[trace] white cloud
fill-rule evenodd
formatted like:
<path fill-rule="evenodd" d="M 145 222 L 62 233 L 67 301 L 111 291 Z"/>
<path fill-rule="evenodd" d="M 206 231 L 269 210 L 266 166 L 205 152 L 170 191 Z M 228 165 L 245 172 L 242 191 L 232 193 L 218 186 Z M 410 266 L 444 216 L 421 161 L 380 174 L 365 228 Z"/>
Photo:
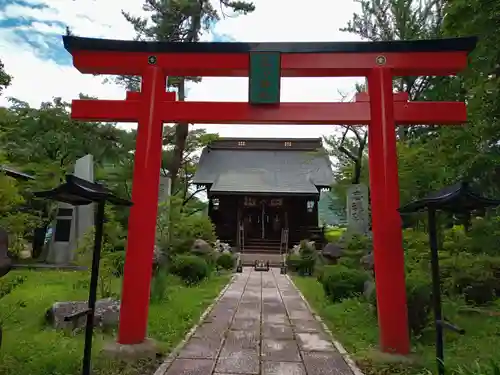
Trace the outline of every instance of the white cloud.
<path fill-rule="evenodd" d="M 357 40 L 354 36 L 338 31 L 351 17 L 356 8 L 353 0 L 310 0 L 306 3 L 293 0 L 255 0 L 256 10 L 253 14 L 221 20 L 214 29 L 216 33 L 229 35 L 240 41 L 328 41 Z M 59 66 L 53 62 L 41 60 L 32 49 L 21 43 L 19 37 L 8 29 L 0 29 L 0 56 L 10 74 L 14 76 L 13 84 L 0 99 L 0 105 L 5 104 L 7 95 L 29 102 L 33 106 L 57 96 L 69 100 L 77 97 L 80 92 L 102 98 L 123 99 L 125 94 L 122 88 L 112 84 L 102 84 L 102 78 L 83 75 L 71 67 Z M 44 0 L 50 9 L 27 8 L 16 5 L 7 6 L 0 14 L 0 19 L 12 17 L 32 18 L 40 22 L 33 23 L 31 28 L 39 32 L 54 34 L 64 32 L 56 20 L 69 26 L 77 35 L 118 39 L 131 39 L 134 35 L 133 28 L 126 22 L 121 14 L 122 9 L 133 14 L 141 14 L 142 0 L 115 1 L 103 0 Z M 349 78 L 325 79 L 307 79 L 295 78 L 282 80 L 282 101 L 339 101 L 338 91 L 349 92 L 354 88 L 355 79 Z M 209 131 L 218 132 L 223 136 L 298 137 L 314 137 L 334 131 L 332 126 L 293 125 L 289 126 L 251 125 L 204 125 Z M 189 85 L 188 100 L 233 101 L 247 101 L 248 84 L 245 78 L 205 78 L 201 83 Z M 50 26 L 46 22 L 54 22 Z"/>

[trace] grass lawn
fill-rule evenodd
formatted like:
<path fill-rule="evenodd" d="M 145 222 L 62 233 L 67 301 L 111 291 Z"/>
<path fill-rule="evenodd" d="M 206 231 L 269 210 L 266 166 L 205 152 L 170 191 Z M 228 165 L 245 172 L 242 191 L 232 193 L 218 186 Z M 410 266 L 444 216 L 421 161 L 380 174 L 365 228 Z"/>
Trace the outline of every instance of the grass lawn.
<path fill-rule="evenodd" d="M 0 350 L 0 374 L 5 375 L 33 374 L 40 375 L 75 375 L 80 373 L 84 339 L 83 333 L 73 334 L 53 330 L 44 325 L 44 313 L 55 301 L 86 300 L 88 292 L 87 288 L 89 276 L 87 272 L 37 271 L 13 271 L 0 281 L 19 276 L 26 276 L 25 282 L 0 299 L 0 317 L 21 301 L 25 303 L 27 307 L 15 311 L 4 323 L 4 331 L 3 344 Z M 202 313 L 229 280 L 230 275 L 214 276 L 195 287 L 186 287 L 173 277 L 168 279 L 169 285 L 165 298 L 161 301 L 150 305 L 148 337 L 158 340 L 162 350 L 166 353 L 170 350 L 181 340 L 192 325 L 196 323 Z M 141 375 L 154 372 L 159 360 L 150 360 L 139 363 L 126 363 L 107 360 L 99 353 L 104 341 L 113 339 L 112 335 L 105 335 L 96 331 L 93 349 L 93 366 L 94 374 L 111 375 L 115 374 L 130 375 Z M 113 282 L 113 291 L 118 293 L 120 289 L 120 280 L 116 278 Z"/>
<path fill-rule="evenodd" d="M 335 304 L 328 302 L 325 298 L 321 284 L 317 282 L 315 278 L 294 276 L 293 280 L 316 312 L 322 317 L 334 335 L 345 347 L 366 374 L 391 374 L 420 375 L 436 373 L 435 351 L 434 344 L 434 331 L 431 326 L 418 341 L 414 339 L 413 348 L 415 355 L 415 361 L 411 365 L 392 364 L 384 363 L 376 353 L 376 349 L 378 345 L 378 333 L 377 320 L 368 303 L 357 299 L 350 299 Z M 449 373 L 460 373 L 455 371 L 459 366 L 474 367 L 476 362 L 489 367 L 490 362 L 499 358 L 497 350 L 500 346 L 500 316 L 476 315 L 465 314 L 459 311 L 463 305 L 456 302 L 444 301 L 444 315 L 450 321 L 466 330 L 466 335 L 460 336 L 451 332 L 445 332 L 445 363 Z M 473 372 L 478 375 L 493 375 L 493 372 Z"/>

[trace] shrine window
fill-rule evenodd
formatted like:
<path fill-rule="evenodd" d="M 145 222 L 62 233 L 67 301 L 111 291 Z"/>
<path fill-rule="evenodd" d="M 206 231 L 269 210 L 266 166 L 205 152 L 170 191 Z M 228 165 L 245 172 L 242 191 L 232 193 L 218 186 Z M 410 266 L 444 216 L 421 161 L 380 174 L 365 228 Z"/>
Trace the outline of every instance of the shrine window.
<path fill-rule="evenodd" d="M 214 210 L 218 210 L 219 208 L 219 203 L 220 203 L 218 198 L 213 198 L 212 201 L 212 205 Z"/>
<path fill-rule="evenodd" d="M 288 141 L 285 141 L 284 144 L 285 147 L 291 147 L 292 146 L 292 142 Z"/>
<path fill-rule="evenodd" d="M 238 146 L 240 146 L 241 147 L 246 145 L 246 142 L 244 141 L 238 141 Z"/>
<path fill-rule="evenodd" d="M 308 213 L 312 213 L 315 205 L 315 202 L 313 201 L 307 201 L 307 211 Z"/>

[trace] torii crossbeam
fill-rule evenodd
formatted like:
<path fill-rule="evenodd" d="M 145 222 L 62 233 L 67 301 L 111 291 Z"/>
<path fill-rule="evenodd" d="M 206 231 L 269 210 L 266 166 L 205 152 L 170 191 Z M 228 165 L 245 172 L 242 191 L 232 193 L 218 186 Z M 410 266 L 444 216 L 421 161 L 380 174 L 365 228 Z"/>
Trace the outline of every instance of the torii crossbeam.
<path fill-rule="evenodd" d="M 381 350 L 406 355 L 410 348 L 408 331 L 403 250 L 400 219 L 395 124 L 459 124 L 466 121 L 466 104 L 455 102 L 408 102 L 404 95 L 392 93 L 392 76 L 454 75 L 467 66 L 467 55 L 475 46 L 475 38 L 389 42 L 301 43 L 175 43 L 105 40 L 65 36 L 65 48 L 72 54 L 74 66 L 83 73 L 137 75 L 142 77 L 141 93 L 127 93 L 127 100 L 73 100 L 72 118 L 90 121 L 111 121 L 138 122 L 132 195 L 134 205 L 131 210 L 123 285 L 119 335 L 118 339 L 121 344 L 137 344 L 144 340 L 146 333 L 152 261 L 155 236 L 163 122 L 250 124 L 336 124 L 369 125 L 368 135 L 373 238 L 376 275 L 377 302 Z M 322 77 L 365 76 L 368 80 L 369 96 L 361 94 L 354 103 L 279 103 L 260 105 L 244 103 L 196 102 L 177 102 L 175 94 L 166 92 L 166 76 L 247 76 L 251 73 L 253 57 L 259 53 L 273 54 L 281 77 Z"/>

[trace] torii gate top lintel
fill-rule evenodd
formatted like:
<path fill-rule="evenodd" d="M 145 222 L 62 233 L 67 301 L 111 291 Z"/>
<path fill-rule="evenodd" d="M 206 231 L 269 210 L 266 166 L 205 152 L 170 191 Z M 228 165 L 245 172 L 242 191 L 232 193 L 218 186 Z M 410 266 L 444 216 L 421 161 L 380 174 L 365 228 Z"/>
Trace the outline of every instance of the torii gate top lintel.
<path fill-rule="evenodd" d="M 153 42 L 103 39 L 63 36 L 65 49 L 72 54 L 75 67 L 83 73 L 106 74 L 129 74 L 140 75 L 150 63 L 149 58 L 154 55 L 156 65 L 164 69 L 168 75 L 183 76 L 212 76 L 247 77 L 249 72 L 249 54 L 259 52 L 273 52 L 281 54 L 281 77 L 313 77 L 366 76 L 372 68 L 382 64 L 391 69 L 394 75 L 454 75 L 467 66 L 467 56 L 475 47 L 477 41 L 476 37 L 405 41 L 371 42 L 281 42 L 274 43 L 212 42 L 185 43 L 175 42 Z"/>

